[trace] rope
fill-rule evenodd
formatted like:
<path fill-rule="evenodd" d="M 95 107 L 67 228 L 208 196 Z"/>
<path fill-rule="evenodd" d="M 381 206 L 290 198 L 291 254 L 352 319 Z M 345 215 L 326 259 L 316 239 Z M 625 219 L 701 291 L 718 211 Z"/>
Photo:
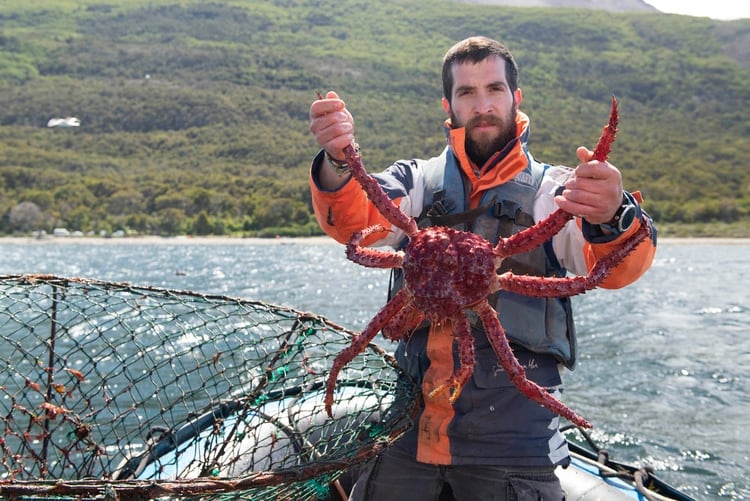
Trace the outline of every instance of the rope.
<path fill-rule="evenodd" d="M 616 478 L 626 481 L 633 485 L 639 494 L 649 501 L 674 501 L 675 498 L 666 496 L 658 492 L 660 482 L 654 475 L 653 469 L 649 467 L 637 467 L 616 463 L 610 459 L 608 451 L 598 446 L 587 431 L 574 425 L 570 425 L 560 428 L 561 432 L 575 430 L 585 441 L 593 452 L 592 456 L 596 456 L 596 459 L 571 449 L 571 455 L 580 461 L 596 467 L 603 478 Z"/>

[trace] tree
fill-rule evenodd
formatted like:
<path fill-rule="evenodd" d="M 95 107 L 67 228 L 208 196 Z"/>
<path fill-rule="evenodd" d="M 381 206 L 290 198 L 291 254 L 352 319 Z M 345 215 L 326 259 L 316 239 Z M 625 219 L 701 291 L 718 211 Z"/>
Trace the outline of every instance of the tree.
<path fill-rule="evenodd" d="M 183 223 L 185 220 L 185 213 L 180 209 L 169 207 L 170 208 L 162 209 L 155 214 L 157 221 L 159 233 L 163 235 L 175 235 L 183 233 Z"/>
<path fill-rule="evenodd" d="M 213 233 L 213 229 L 211 224 L 205 211 L 201 211 L 195 219 L 194 224 L 194 231 L 195 235 L 202 236 L 209 235 Z"/>
<path fill-rule="evenodd" d="M 12 230 L 15 231 L 27 232 L 33 230 L 43 229 L 45 217 L 44 214 L 35 203 L 28 201 L 24 201 L 11 208 L 9 214 L 9 222 Z"/>

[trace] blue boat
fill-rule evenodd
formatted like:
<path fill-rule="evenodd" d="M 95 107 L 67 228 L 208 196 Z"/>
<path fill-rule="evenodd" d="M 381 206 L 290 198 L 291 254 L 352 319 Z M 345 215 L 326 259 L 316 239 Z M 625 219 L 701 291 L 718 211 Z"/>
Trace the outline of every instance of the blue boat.
<path fill-rule="evenodd" d="M 237 401 L 230 401 L 208 410 L 173 430 L 159 431 L 146 449 L 124 460 L 113 477 L 117 479 L 162 480 L 185 479 L 208 476 L 237 478 L 251 471 L 261 471 L 294 466 L 288 463 L 290 446 L 303 457 L 324 450 L 327 439 L 341 434 L 342 430 L 331 428 L 311 436 L 308 431 L 329 419 L 320 409 L 324 390 L 322 385 L 316 388 L 294 388 L 267 395 L 262 405 L 250 408 Z M 614 461 L 584 433 L 571 426 L 563 432 L 576 430 L 587 445 L 568 439 L 572 460 L 570 466 L 556 470 L 568 501 L 643 501 L 662 500 L 695 501 L 657 477 L 652 470 Z M 372 412 L 372 403 L 377 401 L 384 413 L 392 401 L 371 386 L 359 382 L 339 383 L 336 401 L 347 403 L 334 406 L 334 414 L 361 415 L 360 426 L 375 425 L 382 416 Z M 347 473 L 333 481 L 324 497 L 314 499 L 333 501 L 344 500 L 353 480 Z M 452 501 L 452 493 L 446 489 L 440 501 Z"/>

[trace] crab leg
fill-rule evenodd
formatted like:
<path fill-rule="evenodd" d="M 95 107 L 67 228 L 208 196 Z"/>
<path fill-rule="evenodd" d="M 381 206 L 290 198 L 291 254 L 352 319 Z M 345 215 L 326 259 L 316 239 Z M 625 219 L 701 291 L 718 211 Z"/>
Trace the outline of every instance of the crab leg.
<path fill-rule="evenodd" d="M 500 288 L 519 294 L 532 297 L 565 297 L 580 294 L 597 287 L 627 255 L 631 253 L 650 233 L 649 227 L 643 223 L 622 245 L 597 261 L 587 276 L 563 277 L 547 277 L 542 281 L 538 277 L 518 275 L 508 272 L 497 277 Z"/>
<path fill-rule="evenodd" d="M 533 226 L 522 231 L 518 232 L 507 238 L 500 238 L 498 243 L 494 249 L 494 254 L 501 258 L 526 252 L 538 247 L 551 238 L 563 228 L 573 217 L 571 214 L 558 208 L 557 210 Z"/>
<path fill-rule="evenodd" d="M 402 289 L 398 294 L 379 311 L 362 332 L 356 336 L 350 345 L 339 353 L 334 360 L 326 385 L 326 391 L 324 401 L 327 414 L 332 418 L 333 395 L 338 375 L 343 368 L 354 359 L 357 355 L 365 350 L 367 346 L 383 328 L 388 326 L 392 318 L 395 316 L 407 305 L 410 298 L 406 290 Z"/>
<path fill-rule="evenodd" d="M 500 240 L 495 248 L 495 254 L 501 258 L 526 252 L 539 246 L 551 238 L 564 227 L 573 216 L 565 211 L 559 209 L 532 227 Z M 616 97 L 613 96 L 610 114 L 608 123 L 604 127 L 593 153 L 593 160 L 605 162 L 611 150 L 611 144 L 615 140 L 619 119 Z"/>
<path fill-rule="evenodd" d="M 365 267 L 382 268 L 398 268 L 402 266 L 404 254 L 403 252 L 391 252 L 361 247 L 362 242 L 364 238 L 373 233 L 386 232 L 386 228 L 380 225 L 374 225 L 353 234 L 346 246 L 346 257 L 350 260 Z"/>
<path fill-rule="evenodd" d="M 354 178 L 362 187 L 368 197 L 386 219 L 391 223 L 405 232 L 407 236 L 412 237 L 417 233 L 418 229 L 416 222 L 401 211 L 387 195 L 374 178 L 368 175 L 361 161 L 361 156 L 352 145 L 348 145 L 344 150 L 346 157 L 346 161 Z"/>
<path fill-rule="evenodd" d="M 449 400 L 452 404 L 459 398 L 462 389 L 471 377 L 473 373 L 475 365 L 475 351 L 474 338 L 471 332 L 471 326 L 465 314 L 461 314 L 454 322 L 453 332 L 458 346 L 458 352 L 460 364 L 448 381 L 438 386 L 429 393 L 429 397 L 433 398 L 446 391 L 450 391 L 449 396 Z"/>
<path fill-rule="evenodd" d="M 579 426 L 585 428 L 593 428 L 592 424 L 580 416 L 554 397 L 544 388 L 525 377 L 525 371 L 516 359 L 508 342 L 504 331 L 497 317 L 497 313 L 484 301 L 474 309 L 480 316 L 485 327 L 487 337 L 497 356 L 500 363 L 511 381 L 520 391 L 524 395 L 550 410 L 554 413 L 562 416 Z"/>
<path fill-rule="evenodd" d="M 615 138 L 618 128 L 619 117 L 616 98 L 612 95 L 612 102 L 609 120 L 607 125 L 604 126 L 602 133 L 593 153 L 593 160 L 602 162 L 606 161 L 611 150 L 611 145 Z"/>
<path fill-rule="evenodd" d="M 422 323 L 425 318 L 425 314 L 410 304 L 408 304 L 400 310 L 382 330 L 382 333 L 385 338 L 394 341 L 398 341 L 405 337 L 410 336 L 415 329 Z M 408 303 L 412 303 L 413 296 L 409 295 Z"/>

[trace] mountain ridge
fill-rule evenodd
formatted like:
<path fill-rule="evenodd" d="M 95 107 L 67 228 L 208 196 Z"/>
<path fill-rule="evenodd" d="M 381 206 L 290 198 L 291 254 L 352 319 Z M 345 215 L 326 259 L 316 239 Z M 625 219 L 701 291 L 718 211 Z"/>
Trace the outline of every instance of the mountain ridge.
<path fill-rule="evenodd" d="M 641 0 L 455 0 L 461 3 L 468 3 L 498 6 L 521 7 L 575 8 L 580 9 L 605 10 L 604 11 L 621 13 L 628 12 L 648 12 L 652 13 L 661 12 L 655 7 Z"/>

